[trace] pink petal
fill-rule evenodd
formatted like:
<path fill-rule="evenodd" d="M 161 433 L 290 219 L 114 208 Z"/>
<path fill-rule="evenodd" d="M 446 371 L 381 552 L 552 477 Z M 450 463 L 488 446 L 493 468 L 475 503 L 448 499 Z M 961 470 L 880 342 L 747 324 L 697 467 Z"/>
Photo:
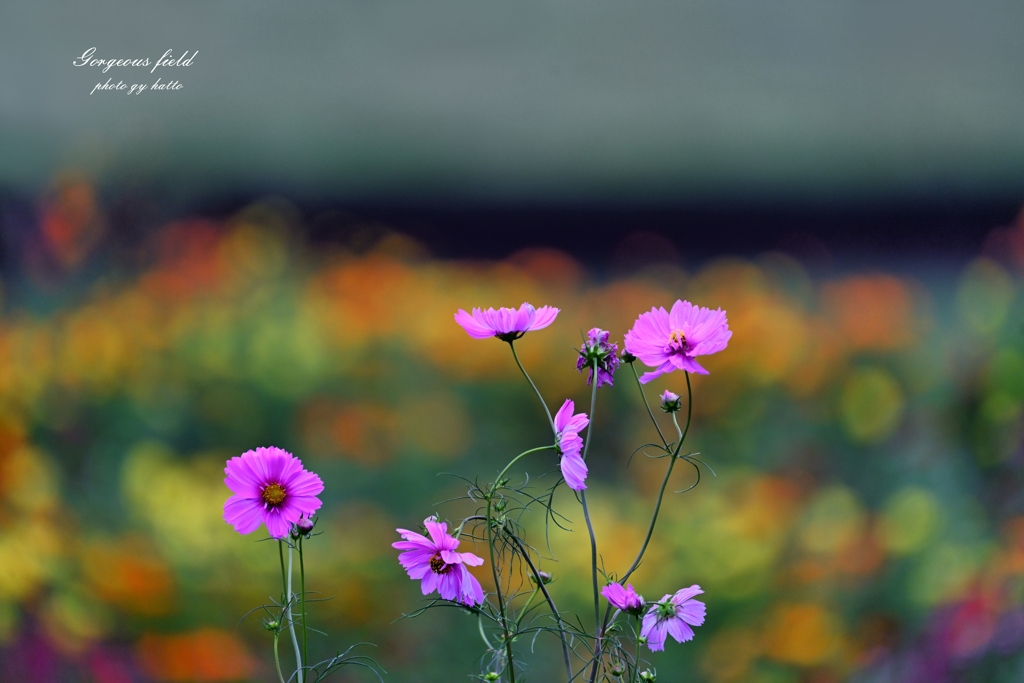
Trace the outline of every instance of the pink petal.
<path fill-rule="evenodd" d="M 469 552 L 465 552 L 460 554 L 462 563 L 471 566 L 479 566 L 484 563 L 484 559 L 475 555 L 475 554 Z"/>
<path fill-rule="evenodd" d="M 487 338 L 495 336 L 495 331 L 484 324 L 468 313 L 460 308 L 454 317 L 456 322 L 473 338 L 480 339 Z"/>
<path fill-rule="evenodd" d="M 421 589 L 422 595 L 427 595 L 437 589 L 440 583 L 441 576 L 431 571 L 430 571 L 422 578 Z"/>
<path fill-rule="evenodd" d="M 263 513 L 264 522 L 267 527 L 269 535 L 274 538 L 279 539 L 283 538 L 289 534 L 292 523 L 284 518 L 278 510 L 263 511 Z"/>
<path fill-rule="evenodd" d="M 515 314 L 514 321 L 511 330 L 520 332 L 524 332 L 530 329 L 536 313 L 534 307 L 528 303 L 524 302 Z"/>
<path fill-rule="evenodd" d="M 548 306 L 543 306 L 537 310 L 533 321 L 528 329 L 532 331 L 542 329 L 552 324 L 560 311 L 560 309 Z"/>
<path fill-rule="evenodd" d="M 664 622 L 666 631 L 679 643 L 686 642 L 692 640 L 694 636 L 694 632 L 692 628 L 680 619 L 676 618 L 669 618 Z"/>
<path fill-rule="evenodd" d="M 587 465 L 579 455 L 564 455 L 561 460 L 560 467 L 563 476 L 570 489 L 577 490 L 582 490 L 586 489 L 585 481 L 588 471 Z"/>
<path fill-rule="evenodd" d="M 706 615 L 706 606 L 703 602 L 691 599 L 683 603 L 677 607 L 677 614 L 688 624 L 692 626 L 701 626 L 704 622 Z"/>
<path fill-rule="evenodd" d="M 258 528 L 262 520 L 262 506 L 259 501 L 234 495 L 228 499 L 224 506 L 223 517 L 227 523 L 232 525 L 237 532 L 243 534 L 248 534 Z"/>
<path fill-rule="evenodd" d="M 554 428 L 556 432 L 562 432 L 570 420 L 574 410 L 574 402 L 570 399 L 566 399 L 562 406 L 557 412 L 554 418 Z"/>
<path fill-rule="evenodd" d="M 462 574 L 461 579 L 462 591 L 462 600 L 459 601 L 466 605 L 471 606 L 480 605 L 484 600 L 484 595 L 480 583 L 464 566 L 460 566 Z"/>
<path fill-rule="evenodd" d="M 672 363 L 671 358 L 653 371 L 644 373 L 640 378 L 640 383 L 645 384 L 666 373 L 671 372 L 676 369 L 676 366 Z"/>

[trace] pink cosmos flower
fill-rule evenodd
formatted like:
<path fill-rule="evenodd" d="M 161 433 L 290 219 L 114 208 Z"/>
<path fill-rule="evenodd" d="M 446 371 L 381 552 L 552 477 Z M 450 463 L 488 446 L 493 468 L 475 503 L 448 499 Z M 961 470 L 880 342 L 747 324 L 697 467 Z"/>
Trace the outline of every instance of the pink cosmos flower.
<path fill-rule="evenodd" d="M 705 375 L 709 372 L 694 360 L 696 356 L 716 353 L 724 349 L 732 335 L 728 327 L 726 313 L 720 309 L 713 311 L 707 308 L 694 306 L 687 301 L 677 301 L 669 312 L 659 307 L 640 315 L 631 330 L 626 333 L 624 340 L 627 351 L 655 370 L 644 374 L 639 381 L 646 383 L 665 373 L 678 369 Z"/>
<path fill-rule="evenodd" d="M 442 598 L 469 606 L 475 606 L 483 603 L 484 597 L 480 582 L 466 570 L 466 565 L 478 566 L 483 564 L 483 559 L 471 553 L 454 552 L 461 542 L 456 538 L 447 534 L 447 523 L 440 523 L 432 516 L 423 521 L 430 538 L 415 532 L 399 528 L 397 530 L 405 540 L 393 543 L 394 548 L 407 551 L 399 555 L 399 561 L 412 580 L 420 580 L 423 596 L 437 590 Z"/>
<path fill-rule="evenodd" d="M 645 607 L 645 602 L 642 596 L 638 595 L 631 584 L 624 587 L 618 583 L 613 583 L 605 586 L 602 592 L 611 605 L 625 612 L 636 615 L 642 613 Z"/>
<path fill-rule="evenodd" d="M 561 457 L 560 468 L 567 485 L 574 490 L 581 490 L 586 489 L 585 481 L 588 471 L 587 465 L 580 454 L 583 444 L 583 439 L 577 434 L 589 424 L 589 418 L 583 413 L 573 415 L 574 403 L 571 399 L 567 399 L 554 417 L 555 440 Z"/>
<path fill-rule="evenodd" d="M 607 342 L 611 333 L 596 327 L 590 330 L 580 350 L 576 369 L 581 372 L 589 368 L 588 385 L 592 383 L 594 376 L 594 368 L 596 362 L 598 388 L 604 384 L 613 385 L 614 374 L 620 363 L 617 344 Z"/>
<path fill-rule="evenodd" d="M 241 534 L 251 533 L 263 522 L 272 538 L 283 539 L 300 518 L 310 516 L 320 508 L 322 503 L 316 496 L 324 490 L 324 484 L 319 476 L 304 469 L 300 460 L 290 453 L 275 447 L 260 447 L 227 460 L 225 483 L 234 494 L 225 502 L 223 518 Z"/>
<path fill-rule="evenodd" d="M 703 602 L 693 599 L 693 597 L 704 592 L 699 585 L 693 585 L 688 588 L 679 590 L 673 595 L 666 594 L 658 603 L 653 604 L 642 620 L 641 636 L 646 638 L 651 651 L 663 651 L 667 633 L 680 643 L 692 640 L 694 636 L 693 626 L 701 626 L 705 621 L 706 607 Z"/>
<path fill-rule="evenodd" d="M 460 308 L 455 315 L 455 321 L 464 328 L 471 337 L 478 339 L 497 337 L 503 341 L 510 342 L 523 336 L 527 332 L 544 328 L 553 323 L 560 310 L 546 305 L 536 310 L 530 303 L 524 303 L 517 309 L 503 307 L 497 310 L 490 308 L 486 310 L 474 308 L 471 314 Z"/>

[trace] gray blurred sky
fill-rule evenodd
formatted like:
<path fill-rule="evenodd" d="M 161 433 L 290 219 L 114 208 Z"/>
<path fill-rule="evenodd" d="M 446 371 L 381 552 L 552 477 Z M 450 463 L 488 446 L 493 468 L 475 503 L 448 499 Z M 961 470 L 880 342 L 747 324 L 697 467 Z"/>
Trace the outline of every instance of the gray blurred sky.
<path fill-rule="evenodd" d="M 630 2 L 599 0 L 470 2 L 447 0 L 265 1 L 205 0 L 47 2 L 4 0 L 0 10 L 0 185 L 34 192 L 67 165 L 84 168 L 106 183 L 148 182 L 205 194 L 254 187 L 345 197 L 613 198 L 695 200 L 726 196 L 851 197 L 950 195 L 976 197 L 1024 195 L 1024 2 L 905 0 L 695 0 Z M 200 51 L 192 67 L 162 73 L 185 84 L 181 91 L 88 94 L 100 79 L 151 82 L 162 70 L 75 68 L 71 62 L 93 45 L 99 57 L 157 57 L 167 49 Z"/>

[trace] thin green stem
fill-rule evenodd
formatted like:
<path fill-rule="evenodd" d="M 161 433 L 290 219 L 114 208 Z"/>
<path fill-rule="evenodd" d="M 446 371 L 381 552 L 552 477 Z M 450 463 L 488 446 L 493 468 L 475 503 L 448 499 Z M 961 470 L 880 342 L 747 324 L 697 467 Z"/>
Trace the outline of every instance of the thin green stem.
<path fill-rule="evenodd" d="M 279 650 L 278 646 L 279 638 L 279 631 L 274 631 L 274 656 L 276 668 L 280 683 L 285 683 L 280 663 Z"/>
<path fill-rule="evenodd" d="M 543 407 L 549 423 L 554 430 L 554 425 L 551 413 L 541 394 L 520 361 L 514 346 L 514 342 L 508 341 L 516 363 L 524 376 L 532 387 Z"/>
<path fill-rule="evenodd" d="M 496 480 L 496 485 L 504 476 L 513 465 L 520 459 L 529 454 L 541 451 L 555 449 L 556 445 L 549 445 L 547 446 L 537 447 L 523 452 L 514 457 L 504 468 L 499 474 Z"/>
<path fill-rule="evenodd" d="M 539 590 L 539 584 L 532 592 L 524 606 L 521 609 L 516 621 L 516 631 L 518 632 L 523 618 L 528 610 Z"/>
<path fill-rule="evenodd" d="M 670 456 L 668 465 L 652 515 L 646 536 L 636 558 L 628 570 L 618 582 L 624 584 L 640 564 L 652 537 L 667 486 L 692 420 L 692 390 L 689 373 L 684 371 L 687 385 L 688 405 L 686 428 L 680 431 L 674 413 L 673 418 L 679 434 L 679 440 Z M 611 611 L 610 603 L 606 611 L 602 627 L 602 631 L 607 628 Z"/>
<path fill-rule="evenodd" d="M 483 627 L 482 619 L 483 617 L 481 612 L 478 612 L 478 628 L 480 635 L 489 651 L 494 649 L 492 645 L 487 637 Z"/>
<path fill-rule="evenodd" d="M 651 521 L 641 549 L 629 570 L 625 573 L 620 582 L 625 582 L 637 568 L 642 560 L 651 539 L 658 517 L 666 488 L 692 420 L 692 390 L 688 371 L 686 377 L 688 397 L 688 410 L 686 426 L 679 434 L 679 441 L 670 458 L 666 473 L 661 486 L 653 512 Z"/>
<path fill-rule="evenodd" d="M 289 543 L 287 577 L 287 589 L 288 599 L 286 603 L 286 610 L 290 633 L 293 644 L 297 666 L 296 671 L 296 677 L 297 683 L 303 683 L 304 677 L 303 661 L 299 646 L 293 619 L 291 613 L 291 604 L 293 596 L 292 589 L 293 559 L 293 547 Z"/>
<path fill-rule="evenodd" d="M 592 578 L 595 619 L 595 632 L 596 638 L 594 667 L 591 677 L 591 682 L 595 681 L 600 662 L 600 656 L 602 645 L 601 640 L 602 636 L 599 595 L 597 546 L 595 534 L 589 512 L 585 488 L 580 491 L 582 506 L 590 540 L 592 561 Z M 598 362 L 595 358 L 592 369 L 592 390 L 589 420 L 587 430 L 587 437 L 584 447 L 582 456 L 585 461 L 592 437 L 598 384 Z"/>
<path fill-rule="evenodd" d="M 639 614 L 636 617 L 636 625 L 634 632 L 636 645 L 634 666 L 631 678 L 631 682 L 634 683 L 639 681 L 640 654 L 640 637 L 642 618 Z"/>
<path fill-rule="evenodd" d="M 574 677 L 572 670 L 572 666 L 568 643 L 560 614 L 554 601 L 542 580 L 539 572 L 529 555 L 527 550 L 519 539 L 515 536 L 510 534 L 509 536 L 519 549 L 520 555 L 524 558 L 549 606 L 555 618 L 559 628 L 563 651 L 564 661 L 568 678 L 567 681 L 570 683 Z"/>
<path fill-rule="evenodd" d="M 284 557 L 283 548 L 284 544 L 282 540 L 279 540 L 279 553 L 282 583 L 282 597 L 281 601 L 282 607 L 288 602 L 288 593 Z"/>
<path fill-rule="evenodd" d="M 668 448 L 668 443 L 664 436 L 660 426 L 656 419 L 650 406 L 637 372 L 634 363 L 629 363 L 630 366 L 635 378 L 648 413 L 664 445 Z"/>
<path fill-rule="evenodd" d="M 506 607 L 502 594 L 500 577 L 495 559 L 494 546 L 494 537 L 492 525 L 492 499 L 489 494 L 487 501 L 486 519 L 489 551 L 492 572 L 495 583 L 496 595 L 498 602 L 504 643 L 506 648 L 507 662 L 510 683 L 515 683 L 515 678 L 511 638 L 509 634 Z"/>
<path fill-rule="evenodd" d="M 307 622 L 306 599 L 303 546 L 303 540 L 301 534 L 298 539 L 298 549 L 300 569 L 300 589 L 301 593 L 300 598 L 301 606 L 302 628 L 302 645 L 303 661 L 308 663 L 308 637 Z"/>

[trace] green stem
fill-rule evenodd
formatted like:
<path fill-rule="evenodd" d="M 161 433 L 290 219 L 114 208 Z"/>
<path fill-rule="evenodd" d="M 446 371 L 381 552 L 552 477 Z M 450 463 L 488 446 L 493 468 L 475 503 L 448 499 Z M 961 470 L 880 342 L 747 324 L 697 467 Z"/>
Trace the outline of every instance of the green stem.
<path fill-rule="evenodd" d="M 586 489 L 580 491 L 581 501 L 590 540 L 592 560 L 592 578 L 595 619 L 595 632 L 596 638 L 594 667 L 591 677 L 591 682 L 595 681 L 600 662 L 601 643 L 602 634 L 600 612 L 596 538 L 589 512 L 586 495 Z M 598 383 L 598 362 L 595 358 L 592 369 L 592 392 L 589 419 L 587 430 L 587 438 L 585 442 L 582 457 L 585 461 L 592 437 Z"/>
<path fill-rule="evenodd" d="M 304 677 L 303 661 L 300 650 L 293 620 L 291 616 L 291 602 L 293 595 L 291 587 L 292 585 L 293 563 L 293 546 L 289 544 L 287 578 L 287 592 L 288 596 L 286 612 L 297 665 L 296 674 L 297 683 L 303 683 Z"/>
<path fill-rule="evenodd" d="M 650 406 L 637 372 L 634 363 L 630 363 L 630 366 L 635 378 L 648 413 L 662 441 L 666 448 L 668 447 L 668 443 L 664 436 L 660 426 L 656 419 Z"/>
<path fill-rule="evenodd" d="M 280 663 L 279 650 L 278 646 L 279 638 L 279 631 L 274 631 L 274 656 L 276 668 L 280 683 L 285 683 Z"/>
<path fill-rule="evenodd" d="M 639 679 L 640 653 L 640 636 L 642 620 L 641 616 L 637 614 L 635 631 L 636 651 L 634 665 L 631 680 L 633 682 L 638 683 Z"/>
<path fill-rule="evenodd" d="M 642 546 L 630 569 L 625 573 L 620 582 L 625 582 L 638 567 L 645 553 L 651 539 L 656 524 L 666 488 L 683 443 L 689 430 L 692 418 L 692 392 L 689 373 L 684 371 L 686 376 L 688 399 L 688 410 L 686 426 L 679 434 L 679 441 L 670 457 L 668 467 L 660 489 L 646 536 Z M 676 416 L 673 414 L 674 422 Z M 677 430 L 679 424 L 676 422 Z"/>
<path fill-rule="evenodd" d="M 513 354 L 516 363 L 524 376 L 532 387 L 543 407 L 550 425 L 551 425 L 554 430 L 553 424 L 554 425 L 551 413 L 545 401 L 531 378 L 521 363 L 515 350 L 514 343 L 509 340 L 509 344 Z"/>
<path fill-rule="evenodd" d="M 288 600 L 288 592 L 284 559 L 283 548 L 283 541 L 279 539 L 279 553 L 282 582 L 282 596 L 281 603 L 283 608 L 286 604 Z"/>
<path fill-rule="evenodd" d="M 692 418 L 692 390 L 689 373 L 684 371 L 687 385 L 688 405 L 687 420 L 685 429 L 680 431 L 673 412 L 673 420 L 676 425 L 679 440 L 670 456 L 668 465 L 652 515 L 648 530 L 641 548 L 636 558 L 629 569 L 619 581 L 623 585 L 640 564 L 652 537 L 666 488 L 669 481 L 675 464 L 690 426 Z M 611 605 L 606 610 L 602 628 L 602 632 L 608 627 Z M 601 634 L 599 632 L 598 641 L 599 646 Z M 597 665 L 595 661 L 595 671 Z"/>
<path fill-rule="evenodd" d="M 487 501 L 486 521 L 488 534 L 489 553 L 493 577 L 495 582 L 496 596 L 498 601 L 500 618 L 507 658 L 507 666 L 509 673 L 509 683 L 515 683 L 514 664 L 513 660 L 511 639 L 508 629 L 506 606 L 502 595 L 500 577 L 495 559 L 494 546 L 494 538 L 492 526 L 492 499 L 489 494 Z"/>
<path fill-rule="evenodd" d="M 572 670 L 571 658 L 568 643 L 560 613 L 554 601 L 542 580 L 539 572 L 529 555 L 527 550 L 519 539 L 515 536 L 510 534 L 509 536 L 517 546 L 521 555 L 524 559 L 531 571 L 555 618 L 559 628 L 562 644 L 564 661 L 567 675 L 567 683 L 570 683 L 574 677 Z"/>
<path fill-rule="evenodd" d="M 539 585 L 535 587 L 524 606 L 520 610 L 519 616 L 516 621 L 516 631 L 518 632 L 522 620 L 529 608 L 532 602 L 539 591 Z"/>
<path fill-rule="evenodd" d="M 478 629 L 481 636 L 489 651 L 494 649 L 492 645 L 487 637 L 485 632 L 483 628 L 482 617 L 482 613 L 478 613 Z"/>
<path fill-rule="evenodd" d="M 529 454 L 545 450 L 551 450 L 556 448 L 555 444 L 546 446 L 538 447 L 523 452 L 514 457 L 504 468 L 499 474 L 496 480 L 495 486 L 504 476 L 513 465 L 520 459 Z"/>
<path fill-rule="evenodd" d="M 301 593 L 300 597 L 301 605 L 302 629 L 302 647 L 303 661 L 308 662 L 308 637 L 307 622 L 306 599 L 304 567 L 303 544 L 303 540 L 301 534 L 298 540 L 298 549 L 300 568 L 300 589 Z"/>

